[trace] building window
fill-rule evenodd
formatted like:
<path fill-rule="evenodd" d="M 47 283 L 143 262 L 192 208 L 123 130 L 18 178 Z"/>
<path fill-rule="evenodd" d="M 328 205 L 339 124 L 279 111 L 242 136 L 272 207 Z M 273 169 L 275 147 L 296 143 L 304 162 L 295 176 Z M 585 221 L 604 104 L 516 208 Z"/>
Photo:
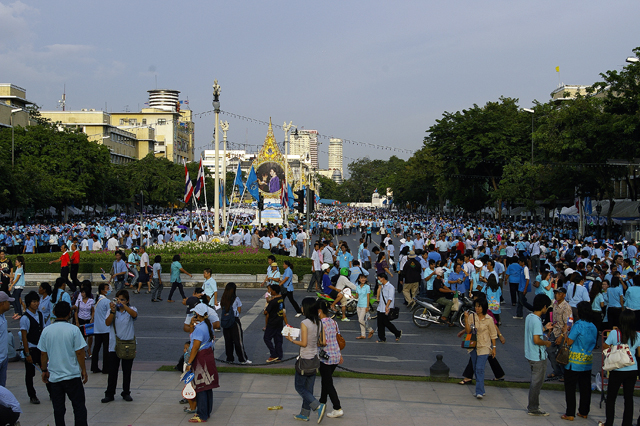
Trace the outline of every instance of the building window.
<path fill-rule="evenodd" d="M 147 122 L 146 118 L 143 118 L 142 121 L 142 125 L 146 125 L 147 123 Z"/>
<path fill-rule="evenodd" d="M 125 121 L 124 119 L 120 119 L 119 123 L 121 124 L 119 125 L 124 125 Z"/>
<path fill-rule="evenodd" d="M 166 119 L 158 119 L 157 124 L 160 125 L 166 125 Z"/>
<path fill-rule="evenodd" d="M 129 125 L 134 126 L 138 125 L 137 124 L 137 119 L 129 119 Z"/>

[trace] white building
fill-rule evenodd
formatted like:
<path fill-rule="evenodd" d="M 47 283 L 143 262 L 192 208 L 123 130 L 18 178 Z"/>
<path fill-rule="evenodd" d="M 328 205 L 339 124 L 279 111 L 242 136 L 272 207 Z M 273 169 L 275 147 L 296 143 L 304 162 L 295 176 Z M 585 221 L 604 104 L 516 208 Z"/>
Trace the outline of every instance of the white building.
<path fill-rule="evenodd" d="M 310 164 L 311 169 L 318 169 L 318 130 L 298 130 L 298 136 L 290 135 L 290 143 L 289 158 L 291 159 L 300 160 Z"/>

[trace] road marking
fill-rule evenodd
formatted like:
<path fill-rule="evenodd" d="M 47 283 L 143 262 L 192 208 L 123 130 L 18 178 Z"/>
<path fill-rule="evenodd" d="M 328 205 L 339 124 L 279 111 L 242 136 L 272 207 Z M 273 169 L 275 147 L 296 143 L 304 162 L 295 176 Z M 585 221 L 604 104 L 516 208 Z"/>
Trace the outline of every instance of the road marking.
<path fill-rule="evenodd" d="M 388 356 L 383 356 L 361 355 L 355 355 L 343 354 L 342 357 L 351 357 L 358 358 L 358 360 L 374 362 L 392 363 L 403 362 L 417 362 L 424 363 L 425 361 L 424 359 L 420 360 L 414 359 L 400 359 L 396 357 Z"/>
<path fill-rule="evenodd" d="M 259 315 L 263 314 L 265 301 L 264 297 L 260 297 L 256 303 L 248 310 L 246 314 L 240 317 L 241 322 L 243 331 L 248 329 L 250 325 L 254 322 Z M 224 345 L 224 337 L 221 332 L 221 337 L 216 341 L 216 345 Z"/>

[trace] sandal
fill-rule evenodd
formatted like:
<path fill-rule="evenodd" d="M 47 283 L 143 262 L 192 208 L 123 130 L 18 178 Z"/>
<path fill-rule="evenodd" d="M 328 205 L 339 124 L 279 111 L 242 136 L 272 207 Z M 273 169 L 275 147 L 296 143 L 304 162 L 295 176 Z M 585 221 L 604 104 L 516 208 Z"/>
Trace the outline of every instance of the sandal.
<path fill-rule="evenodd" d="M 562 414 L 561 419 L 571 421 L 575 420 L 574 419 L 574 417 L 572 416 L 563 415 Z"/>
<path fill-rule="evenodd" d="M 356 337 L 356 339 L 360 340 L 361 339 L 366 339 L 366 337 L 364 336 L 360 336 Z"/>
<path fill-rule="evenodd" d="M 491 380 L 493 381 L 504 381 L 505 379 L 504 375 L 503 377 L 499 378 L 495 378 Z"/>
<path fill-rule="evenodd" d="M 200 423 L 207 422 L 199 418 L 199 417 L 196 413 L 196 415 L 189 419 L 188 421 L 191 423 Z"/>
<path fill-rule="evenodd" d="M 371 330 L 368 335 L 367 337 L 368 339 L 372 338 L 372 337 L 374 334 L 374 330 Z"/>
<path fill-rule="evenodd" d="M 469 379 L 467 380 L 464 379 L 457 383 L 460 385 L 468 385 L 472 383 L 472 379 Z"/>
<path fill-rule="evenodd" d="M 577 413 L 577 416 L 582 418 L 587 419 L 588 417 L 588 415 L 583 415 L 579 413 Z"/>

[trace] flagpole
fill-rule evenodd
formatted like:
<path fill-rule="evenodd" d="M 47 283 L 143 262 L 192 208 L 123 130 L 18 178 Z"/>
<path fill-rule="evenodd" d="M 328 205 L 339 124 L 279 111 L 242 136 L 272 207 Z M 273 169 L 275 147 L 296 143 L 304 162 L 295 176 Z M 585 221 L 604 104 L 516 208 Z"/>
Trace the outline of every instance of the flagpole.
<path fill-rule="evenodd" d="M 209 213 L 206 190 L 206 176 L 204 173 L 204 165 L 203 168 L 203 175 L 202 184 L 203 188 L 202 189 L 204 192 L 205 203 L 206 215 L 207 229 L 210 230 Z M 202 161 L 202 156 L 201 159 Z"/>
<path fill-rule="evenodd" d="M 235 221 L 236 223 L 238 213 L 235 213 L 234 215 L 234 219 L 232 223 L 232 227 L 230 228 L 232 231 L 235 225 Z M 245 188 L 242 193 L 241 196 L 239 204 L 240 203 L 241 205 L 245 192 L 246 192 L 246 188 Z"/>

